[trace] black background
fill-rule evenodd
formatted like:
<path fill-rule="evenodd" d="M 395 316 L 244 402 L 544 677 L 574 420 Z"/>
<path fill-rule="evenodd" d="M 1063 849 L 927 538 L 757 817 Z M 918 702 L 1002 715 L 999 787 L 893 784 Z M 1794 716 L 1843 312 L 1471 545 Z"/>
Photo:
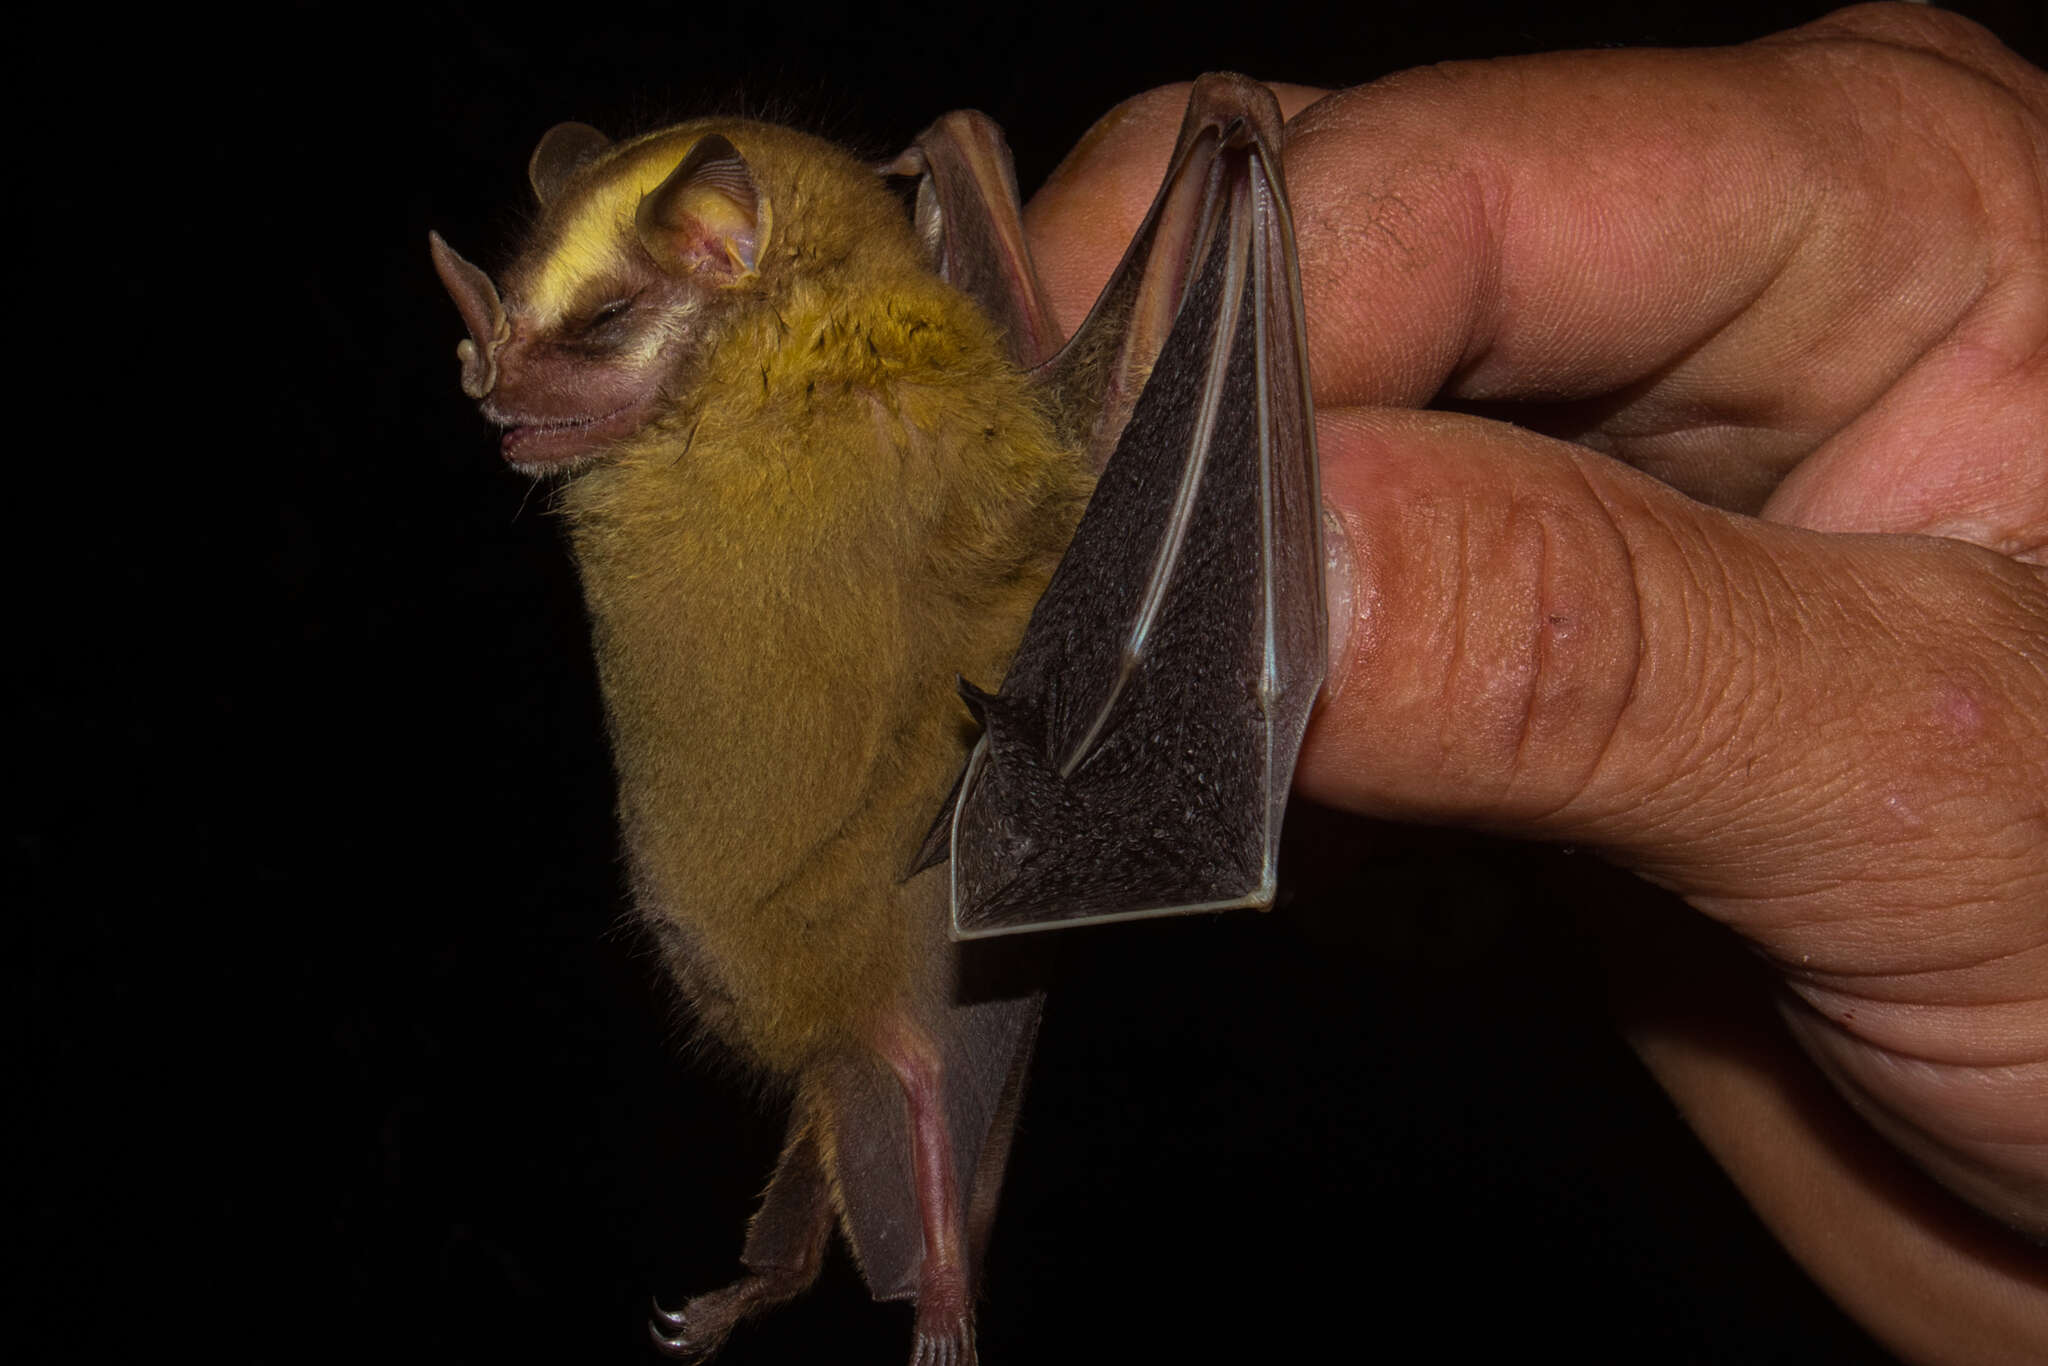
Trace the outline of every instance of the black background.
<path fill-rule="evenodd" d="M 29 651 L 18 755 L 34 814 L 11 827 L 26 881 L 16 924 L 23 1156 L 13 1243 L 31 1260 L 15 1359 L 80 1361 L 187 1347 L 212 1360 L 644 1361 L 644 1304 L 725 1280 L 780 1128 L 742 1080 L 690 1059 L 672 1002 L 621 910 L 608 766 L 574 577 L 542 498 L 506 471 L 454 379 L 458 324 L 426 261 L 429 226 L 486 265 L 502 260 L 525 218 L 524 157 L 546 126 L 572 116 L 621 133 L 711 109 L 786 116 L 876 154 L 897 150 L 938 111 L 976 104 L 1009 129 L 1027 194 L 1094 118 L 1126 94 L 1214 67 L 1337 86 L 1427 61 L 1586 46 L 1739 41 L 1822 12 L 1800 4 L 1495 6 L 1444 1 L 1256 11 L 1248 22 L 1060 10 L 968 17 L 952 6 L 803 15 L 777 6 L 588 6 L 541 18 L 507 6 L 441 6 L 399 17 L 313 6 L 274 10 L 264 24 L 113 30 L 22 57 L 101 95 L 51 95 L 17 135 L 39 239 L 16 262 L 17 329 L 53 363 L 17 372 L 16 586 Z M 1884 1361 L 1776 1249 L 1611 1033 L 1598 968 L 1569 911 L 1589 880 L 1581 857 L 1300 812 L 1289 850 L 1300 892 L 1281 910 L 1073 935 L 1039 1049 L 980 1317 L 986 1361 L 1277 1360 L 1303 1355 L 1484 1360 L 1552 1347 L 1587 1361 Z M 814 1295 L 736 1334 L 722 1360 L 889 1362 L 908 1353 L 908 1311 L 870 1306 L 842 1254 Z M 2037 4 L 1962 6 L 2040 61 Z"/>

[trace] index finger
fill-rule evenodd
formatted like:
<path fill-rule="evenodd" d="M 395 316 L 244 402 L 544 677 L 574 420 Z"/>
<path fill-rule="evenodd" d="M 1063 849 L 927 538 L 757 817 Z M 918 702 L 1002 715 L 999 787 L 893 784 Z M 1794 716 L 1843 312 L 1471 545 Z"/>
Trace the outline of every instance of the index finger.
<path fill-rule="evenodd" d="M 1318 401 L 1331 405 L 1460 403 L 1602 449 L 1718 505 L 1755 512 L 1790 469 L 1863 413 L 1920 358 L 1978 317 L 2007 320 L 1987 348 L 1999 356 L 2029 353 L 2019 327 L 2045 310 L 2012 305 L 2012 290 L 2042 290 L 2043 149 L 2015 128 L 2014 105 L 2040 97 L 2040 75 L 1964 19 L 1889 7 L 1848 13 L 1763 42 L 1719 50 L 1572 53 L 1425 68 L 1321 100 L 1292 123 L 1287 152 Z M 1034 235 L 1053 240 L 1054 291 L 1088 300 L 1119 195 L 1102 195 L 1103 167 L 1121 169 L 1147 192 L 1151 110 L 1141 99 L 1104 122 L 1032 206 Z"/>
<path fill-rule="evenodd" d="M 1975 329 L 1988 349 L 2021 358 L 2037 347 L 2040 307 L 2012 307 L 2015 288 L 2042 302 L 2043 149 L 2015 116 L 2022 102 L 1990 72 L 2038 90 L 2038 75 L 1965 20 L 1886 9 L 1845 15 L 1763 42 L 1719 50 L 1573 53 L 1421 70 L 1322 102 L 1291 130 L 1289 173 L 1302 227 L 1304 280 L 1319 393 L 1328 402 L 1419 404 L 1442 398 L 1512 404 L 1516 419 L 1618 456 L 1708 500 L 1754 512 L 1791 467 L 1854 421 L 1931 350 Z"/>

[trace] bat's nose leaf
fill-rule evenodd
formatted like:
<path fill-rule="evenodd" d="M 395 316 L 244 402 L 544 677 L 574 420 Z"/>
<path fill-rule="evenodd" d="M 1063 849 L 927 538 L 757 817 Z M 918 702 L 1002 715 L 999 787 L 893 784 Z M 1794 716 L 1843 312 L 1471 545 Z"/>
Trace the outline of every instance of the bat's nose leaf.
<path fill-rule="evenodd" d="M 465 394 L 478 400 L 490 395 L 497 380 L 496 351 L 509 334 L 509 326 L 498 291 L 486 273 L 459 255 L 436 233 L 430 232 L 430 250 L 436 270 L 461 315 L 470 338 L 458 344 L 457 352 L 462 364 L 461 384 Z"/>

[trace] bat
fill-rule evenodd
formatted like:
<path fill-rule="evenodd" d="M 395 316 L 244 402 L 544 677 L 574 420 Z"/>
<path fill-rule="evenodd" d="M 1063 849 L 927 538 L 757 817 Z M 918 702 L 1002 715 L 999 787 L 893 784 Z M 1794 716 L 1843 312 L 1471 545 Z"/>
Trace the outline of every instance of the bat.
<path fill-rule="evenodd" d="M 433 236 L 432 258 L 466 325 L 460 372 L 516 471 L 554 477 L 590 615 L 636 907 L 702 1027 L 789 1094 L 789 1136 L 742 1248 L 742 1277 L 655 1317 L 656 1346 L 680 1358 L 710 1354 L 741 1319 L 809 1287 L 836 1221 L 875 1299 L 915 1299 L 914 1366 L 975 1361 L 972 1305 L 1042 1001 L 1035 991 L 978 987 L 958 941 L 1006 931 L 1271 901 L 1280 815 L 1325 655 L 1315 457 L 1294 246 L 1279 164 L 1282 126 L 1271 92 L 1237 76 L 1198 82 L 1164 187 L 1086 323 L 1062 346 L 1025 247 L 1010 158 L 994 124 L 972 112 L 948 115 L 879 169 L 799 133 L 749 121 L 701 120 L 619 143 L 580 123 L 550 130 L 527 168 L 541 216 L 500 284 Z M 885 176 L 918 177 L 916 209 L 907 215 Z"/>

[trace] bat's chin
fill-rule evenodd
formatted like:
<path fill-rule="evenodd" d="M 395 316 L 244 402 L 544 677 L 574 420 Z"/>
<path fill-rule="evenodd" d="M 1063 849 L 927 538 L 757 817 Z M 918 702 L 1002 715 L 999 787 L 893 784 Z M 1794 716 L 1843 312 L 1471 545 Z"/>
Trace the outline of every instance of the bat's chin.
<path fill-rule="evenodd" d="M 633 432 L 639 424 L 639 405 L 630 403 L 611 412 L 583 417 L 539 417 L 502 413 L 489 414 L 503 427 L 501 453 L 506 462 L 521 473 L 532 475 L 564 473 L 601 452 L 614 441 Z"/>

